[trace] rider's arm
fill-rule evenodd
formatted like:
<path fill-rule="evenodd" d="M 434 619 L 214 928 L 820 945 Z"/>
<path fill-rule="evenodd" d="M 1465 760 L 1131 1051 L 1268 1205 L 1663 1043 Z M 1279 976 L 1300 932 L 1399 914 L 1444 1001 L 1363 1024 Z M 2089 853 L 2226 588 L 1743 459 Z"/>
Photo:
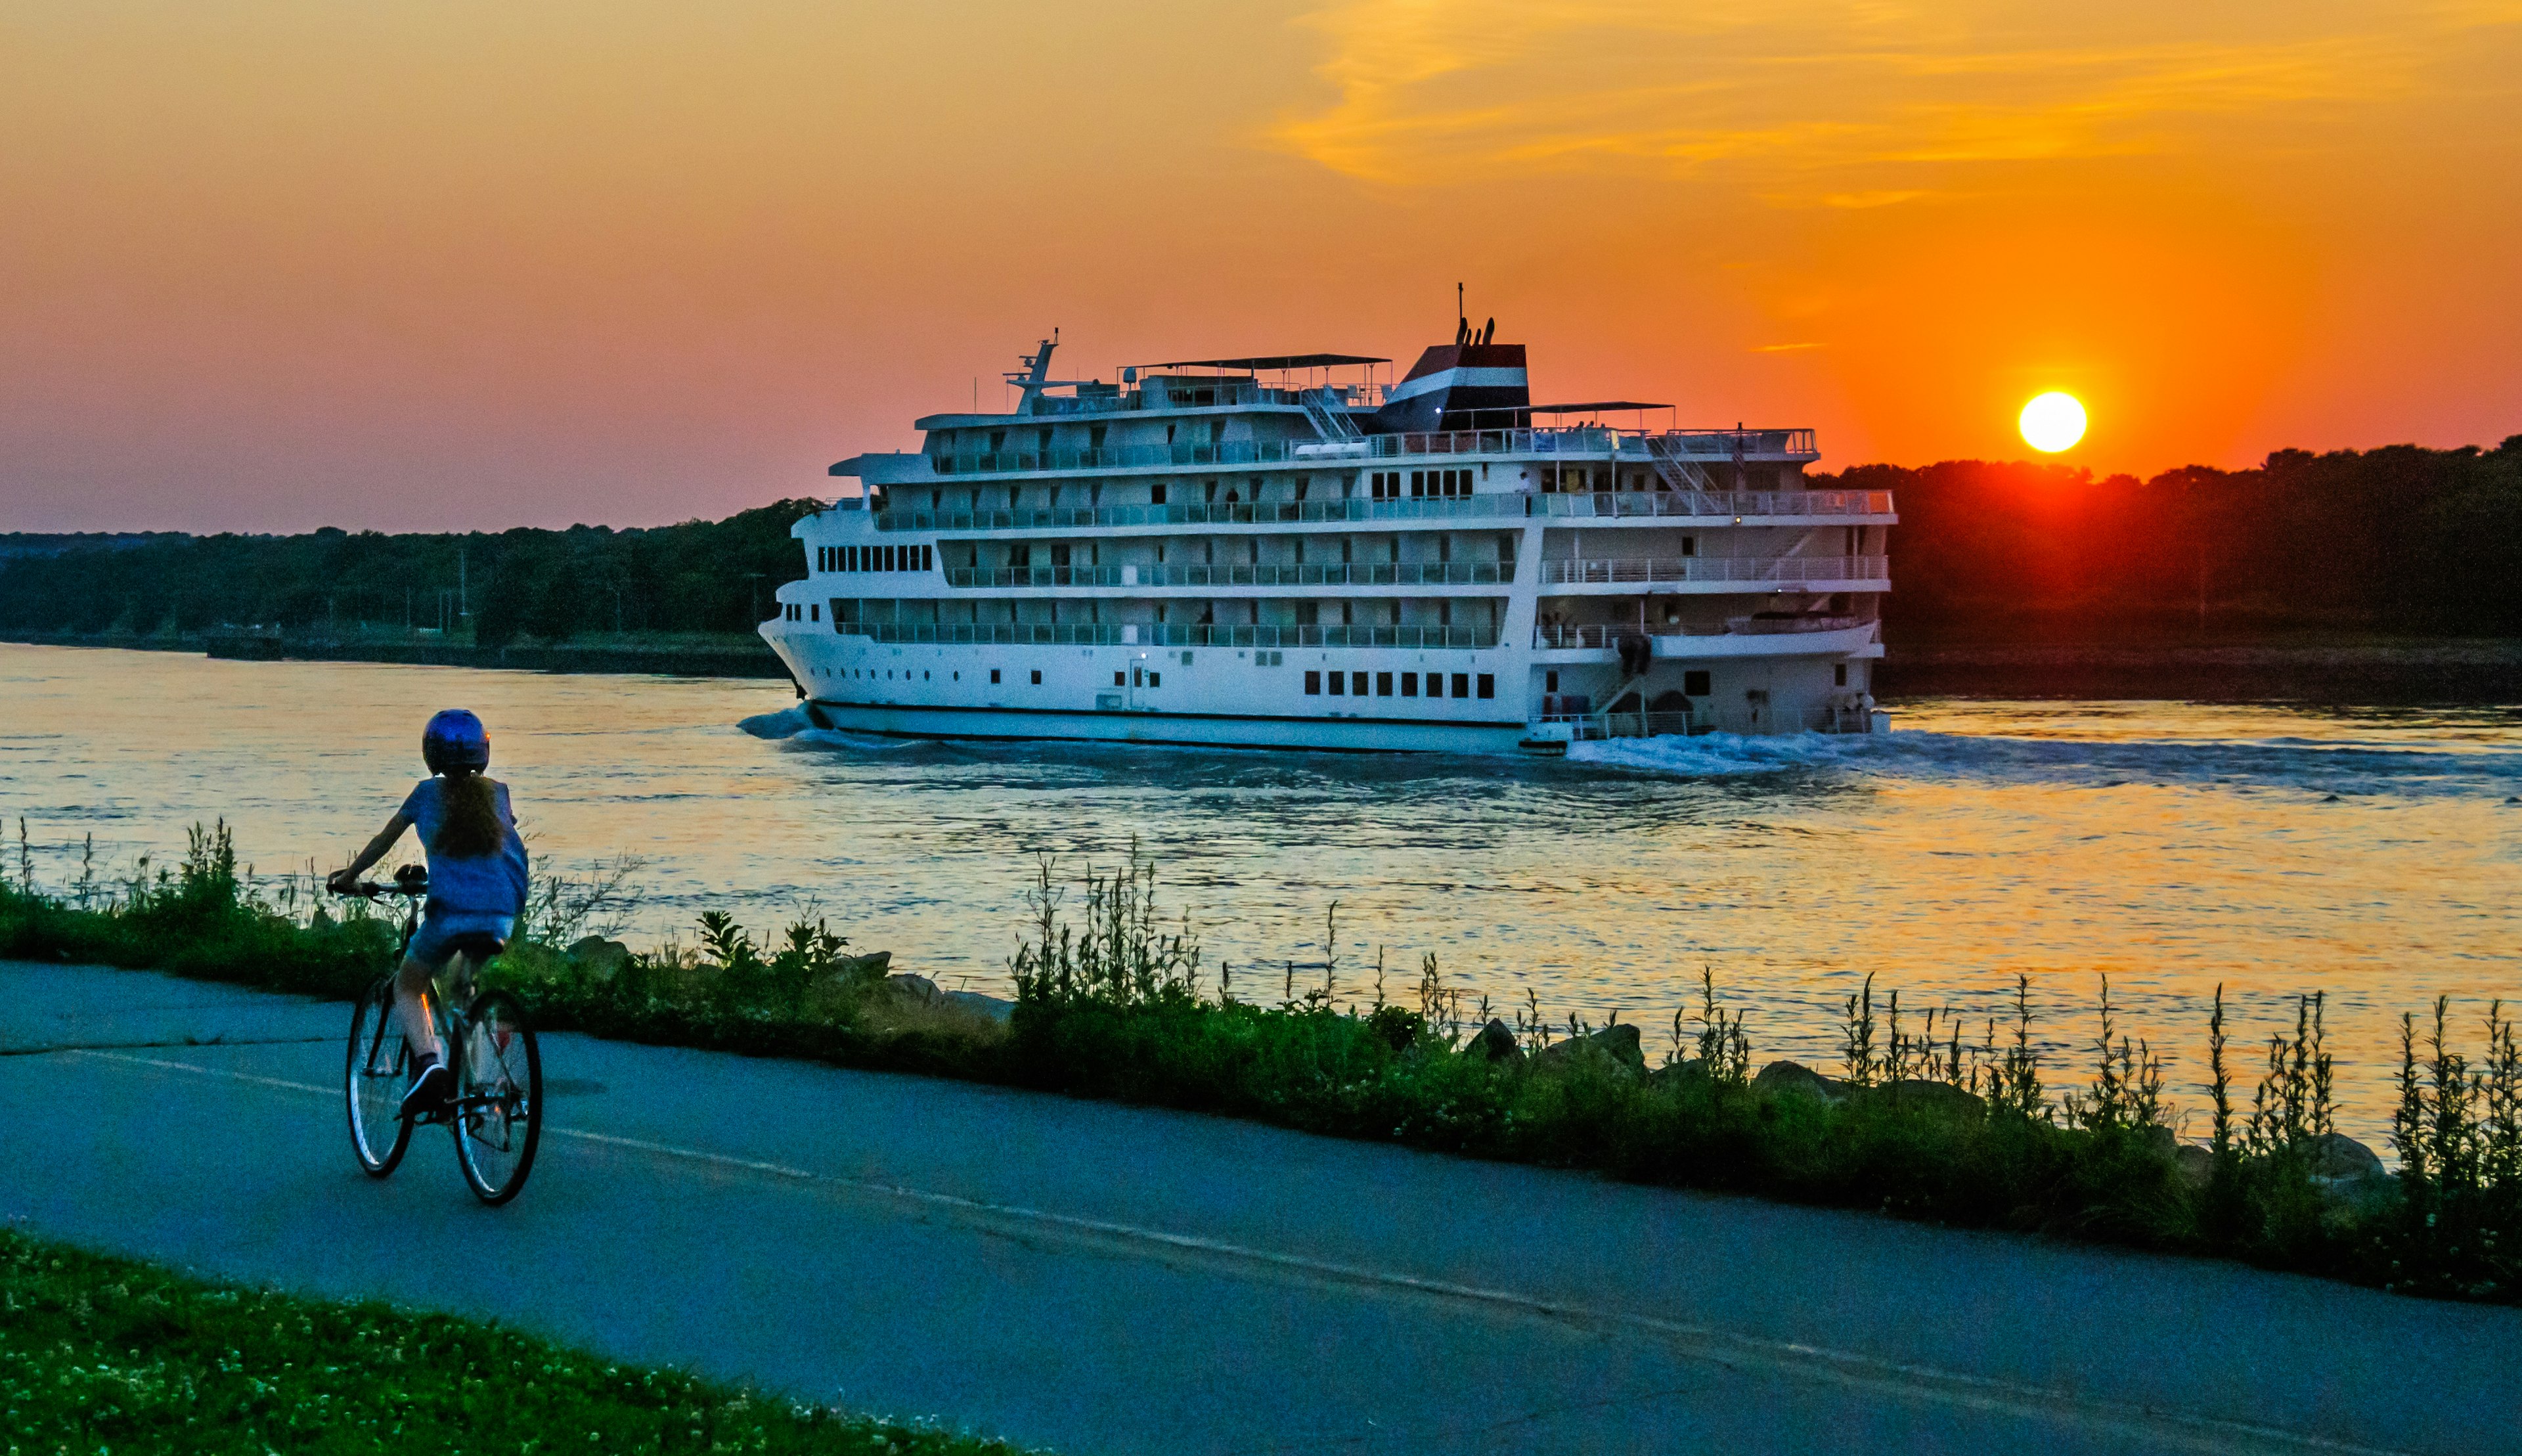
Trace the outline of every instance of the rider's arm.
<path fill-rule="evenodd" d="M 326 884 L 337 892 L 347 892 L 347 887 L 356 882 L 359 876 L 386 856 L 414 822 L 404 813 L 398 810 L 381 830 L 350 865 L 329 877 Z"/>

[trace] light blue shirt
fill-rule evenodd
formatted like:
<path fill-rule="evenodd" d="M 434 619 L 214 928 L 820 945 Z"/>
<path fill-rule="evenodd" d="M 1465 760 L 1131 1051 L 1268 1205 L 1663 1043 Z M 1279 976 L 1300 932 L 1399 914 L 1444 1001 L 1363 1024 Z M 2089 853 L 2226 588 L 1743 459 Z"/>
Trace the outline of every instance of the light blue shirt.
<path fill-rule="evenodd" d="M 507 786 L 494 783 L 494 807 L 503 827 L 503 845 L 490 856 L 445 857 L 433 844 L 445 816 L 443 777 L 434 776 L 418 782 L 402 805 L 401 813 L 415 824 L 427 853 L 431 915 L 444 911 L 513 916 L 523 914 L 528 894 L 528 859 L 516 828 Z"/>

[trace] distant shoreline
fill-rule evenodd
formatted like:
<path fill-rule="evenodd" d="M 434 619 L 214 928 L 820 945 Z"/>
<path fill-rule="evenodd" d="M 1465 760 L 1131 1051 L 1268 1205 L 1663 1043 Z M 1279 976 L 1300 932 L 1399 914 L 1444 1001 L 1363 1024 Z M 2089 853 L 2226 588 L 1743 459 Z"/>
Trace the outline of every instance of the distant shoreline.
<path fill-rule="evenodd" d="M 2376 706 L 2522 704 L 2522 638 L 2481 638 L 2368 642 L 2280 642 L 2215 644 L 1953 645 L 1903 647 L 1895 638 L 1875 674 L 1877 695 L 1886 698 L 1951 696 L 2016 698 L 2164 699 L 2216 702 L 2282 702 Z"/>
<path fill-rule="evenodd" d="M 2223 702 L 2297 702 L 2384 706 L 2522 704 L 2522 638 L 2198 644 L 1955 644 L 1908 647 L 1894 640 L 1877 672 L 1877 694 L 1887 699 L 1949 696 L 2016 698 L 2162 699 Z M 258 634 L 126 635 L 19 633 L 0 637 L 20 644 L 190 652 L 227 660 L 354 662 L 544 672 L 723 677 L 784 681 L 788 675 L 765 644 L 736 640 L 518 644 L 492 648 L 460 641 L 387 641 Z"/>
<path fill-rule="evenodd" d="M 565 673 L 743 678 L 787 681 L 788 673 L 766 644 L 667 642 L 523 644 L 489 647 L 462 641 L 386 641 L 253 634 L 124 635 L 19 633 L 2 635 L 0 640 L 22 644 L 196 653 L 222 660 L 350 662 Z"/>

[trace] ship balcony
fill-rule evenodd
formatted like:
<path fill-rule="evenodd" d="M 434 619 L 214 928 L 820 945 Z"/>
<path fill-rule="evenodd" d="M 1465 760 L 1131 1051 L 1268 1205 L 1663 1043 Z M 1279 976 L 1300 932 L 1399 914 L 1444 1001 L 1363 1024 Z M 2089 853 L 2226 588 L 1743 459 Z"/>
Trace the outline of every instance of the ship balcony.
<path fill-rule="evenodd" d="M 948 587 L 977 588 L 1084 587 L 1513 587 L 1516 577 L 1516 564 L 1489 562 L 1194 564 L 1018 567 L 949 567 L 945 571 Z"/>
<path fill-rule="evenodd" d="M 1567 558 L 1540 561 L 1540 584 L 1545 587 L 1606 587 L 1617 590 L 1643 586 L 1719 590 L 1742 586 L 1800 585 L 1824 586 L 1833 590 L 1886 590 L 1890 588 L 1888 556 L 1838 556 L 1622 558 Z"/>
<path fill-rule="evenodd" d="M 839 634 L 868 636 L 881 643 L 962 645 L 1079 645 L 1194 647 L 1377 647 L 1418 649 L 1482 650 L 1500 646 L 1499 634 L 1491 629 L 1463 626 L 1123 624 L 965 624 L 836 622 L 833 629 Z"/>
<path fill-rule="evenodd" d="M 1687 626 L 1659 625 L 1643 629 L 1635 625 L 1546 625 L 1536 628 L 1533 642 L 1537 662 L 1563 664 L 1616 661 L 1617 644 L 1623 637 L 1644 636 L 1650 641 L 1654 658 L 1701 660 L 1723 657 L 1834 656 L 1880 657 L 1876 622 L 1852 616 L 1804 615 L 1790 617 L 1734 617 L 1720 624 Z"/>
<path fill-rule="evenodd" d="M 883 532 L 1060 531 L 1110 527 L 1240 526 L 1468 519 L 1677 520 L 1774 525 L 1817 517 L 1890 525 L 1894 521 L 1892 492 L 1848 491 L 1735 492 L 1667 491 L 1550 494 L 1517 491 L 1450 497 L 1372 498 L 965 511 L 891 508 L 870 512 L 876 529 Z"/>
<path fill-rule="evenodd" d="M 927 457 L 931 473 L 940 478 L 1015 474 L 1122 471 L 1277 464 L 1301 465 L 1423 457 L 1504 456 L 1613 458 L 1651 464 L 1658 458 L 1704 466 L 1741 462 L 1804 463 L 1819 458 L 1814 432 L 1808 429 L 1635 431 L 1594 426 L 1572 427 L 1371 435 L 1343 442 L 1302 438 L 976 452 L 931 452 Z"/>

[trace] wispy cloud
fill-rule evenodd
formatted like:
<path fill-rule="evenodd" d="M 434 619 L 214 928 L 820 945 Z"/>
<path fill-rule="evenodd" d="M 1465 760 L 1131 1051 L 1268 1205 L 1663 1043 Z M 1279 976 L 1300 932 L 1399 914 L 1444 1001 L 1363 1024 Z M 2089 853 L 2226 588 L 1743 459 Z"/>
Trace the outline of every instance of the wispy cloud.
<path fill-rule="evenodd" d="M 1383 183 L 1431 183 L 1609 165 L 1687 171 L 1743 163 L 1795 185 L 1759 189 L 1778 201 L 1836 207 L 1880 207 L 1920 197 L 1924 185 L 1849 185 L 1843 172 L 2164 152 L 2182 148 L 2202 118 L 2265 114 L 2293 106 L 2382 101 L 2414 90 L 2424 65 L 2463 29 L 2507 23 L 2522 7 L 2511 0 L 2466 0 L 2436 6 L 2351 0 L 2307 10 L 2269 0 L 2204 23 L 2194 7 L 2141 0 L 2119 12 L 1996 4 L 1916 7 L 1881 0 L 1797 0 L 1681 5 L 1626 0 L 1537 6 L 1526 0 L 1345 0 L 1304 18 L 1330 44 L 1319 71 L 1334 95 L 1325 108 L 1282 120 L 1273 140 L 1337 171 Z"/>

